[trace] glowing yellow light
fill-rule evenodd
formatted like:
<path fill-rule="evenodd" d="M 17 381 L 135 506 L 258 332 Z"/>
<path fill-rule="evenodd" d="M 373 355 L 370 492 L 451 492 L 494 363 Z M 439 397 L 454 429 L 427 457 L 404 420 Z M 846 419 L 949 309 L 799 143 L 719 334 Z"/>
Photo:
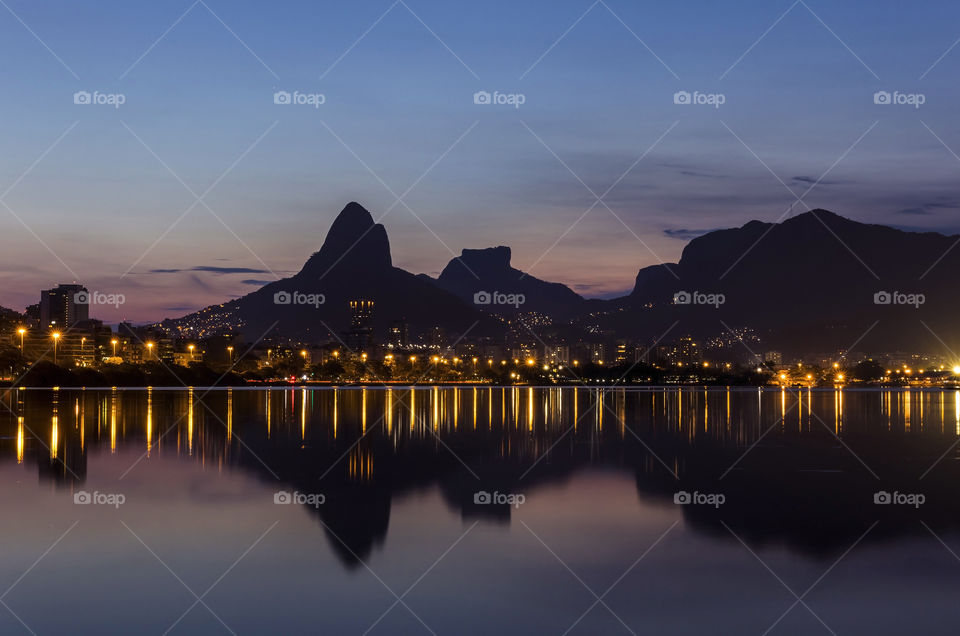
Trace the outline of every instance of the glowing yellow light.
<path fill-rule="evenodd" d="M 528 366 L 532 366 L 535 364 L 535 360 L 532 358 L 528 358 L 526 362 Z"/>

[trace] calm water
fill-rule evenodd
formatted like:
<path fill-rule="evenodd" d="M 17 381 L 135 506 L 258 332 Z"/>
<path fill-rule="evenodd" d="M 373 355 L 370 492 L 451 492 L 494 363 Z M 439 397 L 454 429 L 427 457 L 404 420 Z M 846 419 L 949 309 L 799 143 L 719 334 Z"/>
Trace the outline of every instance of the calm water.
<path fill-rule="evenodd" d="M 536 388 L 298 389 L 264 390 L 6 391 L 0 427 L 0 535 L 0 634 L 218 633 L 257 634 L 629 634 L 956 634 L 960 626 L 959 391 L 813 391 L 680 389 L 612 390 Z M 877 492 L 887 492 L 894 503 L 876 504 Z"/>

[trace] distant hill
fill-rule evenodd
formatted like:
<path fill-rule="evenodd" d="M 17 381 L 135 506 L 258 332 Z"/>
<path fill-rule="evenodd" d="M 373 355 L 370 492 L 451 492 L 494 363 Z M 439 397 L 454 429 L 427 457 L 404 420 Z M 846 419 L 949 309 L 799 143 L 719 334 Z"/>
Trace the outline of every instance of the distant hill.
<path fill-rule="evenodd" d="M 722 333 L 727 327 L 750 327 L 758 331 L 767 346 L 800 351 L 843 349 L 856 345 L 856 350 L 924 350 L 945 352 L 943 342 L 960 352 L 960 332 L 956 319 L 960 306 L 957 277 L 960 272 L 960 249 L 952 249 L 960 237 L 939 234 L 907 232 L 884 226 L 863 224 L 819 208 L 776 224 L 752 221 L 739 228 L 714 231 L 689 241 L 679 262 L 640 269 L 631 295 L 614 302 L 619 311 L 611 313 L 605 326 L 623 334 L 657 336 L 677 321 L 673 333 Z M 719 307 L 703 304 L 674 304 L 676 293 L 701 294 L 699 300 L 709 300 L 709 294 L 722 294 L 724 302 Z M 875 304 L 875 294 L 886 292 L 893 301 L 889 304 Z M 912 295 L 923 294 L 920 306 L 904 304 Z"/>
<path fill-rule="evenodd" d="M 586 300 L 562 284 L 540 280 L 511 266 L 511 248 L 464 249 L 460 257 L 451 260 L 437 279 L 393 267 L 386 230 L 358 203 L 349 203 L 334 221 L 322 246 L 296 275 L 270 284 L 242 298 L 164 323 L 167 327 L 200 336 L 231 328 L 254 340 L 268 331 L 307 341 L 324 340 L 349 328 L 349 300 L 375 300 L 374 327 L 381 338 L 391 322 L 405 317 L 414 336 L 439 325 L 452 340 L 469 330 L 470 337 L 504 335 L 503 317 L 530 311 L 551 315 L 555 322 L 544 337 L 626 339 L 649 343 L 667 333 L 666 342 L 688 333 L 700 338 L 728 334 L 727 329 L 751 328 L 761 338 L 763 349 L 778 349 L 788 354 L 839 350 L 960 352 L 960 296 L 957 292 L 960 261 L 960 237 L 929 232 L 919 233 L 852 221 L 826 210 L 814 210 L 777 223 L 752 221 L 740 227 L 709 232 L 688 242 L 679 261 L 640 269 L 632 293 L 616 300 Z M 324 303 L 317 306 L 296 303 L 307 294 L 323 295 Z M 509 305 L 511 295 L 523 295 L 523 305 Z"/>
<path fill-rule="evenodd" d="M 550 315 L 555 318 L 564 319 L 583 311 L 584 299 L 563 284 L 543 281 L 511 267 L 511 248 L 504 246 L 482 249 L 464 249 L 460 257 L 451 259 L 436 281 L 437 285 L 469 303 L 477 303 L 486 311 L 508 316 L 513 313 L 534 311 Z M 509 302 L 511 298 L 522 300 L 522 304 Z"/>
<path fill-rule="evenodd" d="M 453 338 L 472 328 L 470 335 L 483 335 L 496 327 L 496 321 L 480 312 L 474 307 L 425 279 L 393 266 L 388 237 L 383 225 L 375 223 L 369 211 L 352 201 L 339 214 L 332 225 L 320 250 L 312 255 L 298 274 L 269 284 L 243 297 L 221 305 L 216 305 L 179 319 L 164 321 L 164 327 L 196 333 L 214 333 L 228 326 L 254 340 L 269 332 L 311 341 L 326 338 L 329 333 L 340 334 L 350 326 L 349 300 L 374 300 L 373 324 L 378 336 L 382 336 L 391 322 L 405 318 L 413 335 L 439 325 Z M 308 304 L 322 298 L 322 304 Z"/>

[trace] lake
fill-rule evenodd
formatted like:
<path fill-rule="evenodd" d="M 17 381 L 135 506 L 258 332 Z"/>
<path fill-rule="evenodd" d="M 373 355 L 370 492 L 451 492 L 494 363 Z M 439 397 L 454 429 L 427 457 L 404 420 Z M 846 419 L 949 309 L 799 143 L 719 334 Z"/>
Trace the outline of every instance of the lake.
<path fill-rule="evenodd" d="M 960 454 L 960 390 L 905 390 L 483 387 L 68 390 L 5 390 L 0 421 L 0 533 L 0 633 L 73 634 L 366 634 L 955 634 L 960 616 Z"/>

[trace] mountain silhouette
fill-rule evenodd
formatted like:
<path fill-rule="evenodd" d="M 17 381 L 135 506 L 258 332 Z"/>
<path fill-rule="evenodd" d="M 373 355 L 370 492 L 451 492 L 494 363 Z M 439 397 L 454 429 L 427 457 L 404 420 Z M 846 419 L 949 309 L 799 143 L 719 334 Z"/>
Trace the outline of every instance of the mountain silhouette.
<path fill-rule="evenodd" d="M 659 334 L 675 323 L 676 331 L 702 335 L 722 333 L 729 327 L 755 328 L 766 344 L 799 353 L 820 350 L 845 349 L 855 344 L 858 350 L 944 350 L 939 338 L 951 344 L 955 331 L 952 318 L 960 308 L 960 300 L 954 291 L 960 253 L 951 249 L 960 237 L 902 231 L 890 227 L 857 222 L 819 208 L 778 223 L 750 222 L 738 228 L 713 231 L 689 241 L 679 261 L 640 269 L 631 295 L 613 302 L 622 312 L 612 314 L 607 326 L 620 334 Z M 674 304 L 676 293 L 723 294 L 723 304 Z M 904 297 L 922 294 L 923 304 L 882 304 L 883 294 L 891 296 L 896 292 Z M 874 301 L 880 293 L 881 305 Z"/>
<path fill-rule="evenodd" d="M 486 334 L 494 324 L 491 318 L 431 282 L 392 265 L 389 241 L 384 226 L 376 223 L 370 213 L 356 202 L 350 202 L 339 214 L 333 223 L 321 248 L 308 259 L 301 271 L 291 277 L 273 282 L 243 297 L 221 305 L 215 305 L 179 319 L 165 321 L 165 327 L 216 332 L 218 325 L 229 324 L 249 339 L 255 340 L 272 333 L 308 341 L 319 341 L 348 330 L 351 317 L 349 302 L 353 300 L 373 300 L 375 304 L 372 320 L 375 335 L 381 336 L 392 322 L 403 319 L 407 321 L 411 334 L 424 333 L 436 326 L 442 327 L 451 338 L 469 332 L 474 335 Z"/>
<path fill-rule="evenodd" d="M 511 248 L 504 246 L 482 249 L 464 249 L 460 257 L 451 259 L 436 281 L 437 285 L 467 302 L 474 302 L 476 294 L 485 292 L 489 296 L 494 293 L 509 295 L 522 295 L 524 303 L 518 306 L 493 302 L 482 307 L 487 311 L 500 314 L 508 314 L 517 312 L 536 311 L 550 315 L 555 318 L 568 318 L 582 311 L 585 300 L 563 284 L 543 281 L 511 267 Z"/>
<path fill-rule="evenodd" d="M 270 332 L 310 342 L 325 341 L 349 328 L 351 300 L 374 300 L 374 334 L 382 335 L 393 320 L 405 319 L 414 338 L 440 326 L 451 340 L 469 332 L 471 337 L 505 334 L 503 318 L 527 310 L 548 314 L 572 341 L 588 333 L 648 343 L 665 334 L 665 343 L 687 333 L 701 339 L 730 334 L 731 329 L 752 328 L 765 348 L 792 354 L 845 350 L 855 346 L 858 351 L 960 351 L 954 318 L 960 311 L 955 279 L 960 267 L 960 237 L 931 232 L 921 233 L 853 221 L 819 208 L 776 223 L 751 221 L 738 228 L 711 231 L 688 242 L 678 262 L 641 268 L 630 295 L 612 300 L 584 299 L 564 285 L 540 280 L 512 267 L 509 246 L 465 250 L 449 262 L 437 279 L 393 267 L 387 231 L 361 205 L 352 202 L 336 217 L 321 247 L 296 275 L 269 284 L 243 297 L 163 324 L 204 336 L 228 325 L 254 340 Z M 523 295 L 523 305 L 474 303 L 478 292 Z M 321 294 L 325 302 L 317 306 L 296 303 L 297 295 Z M 294 301 L 276 303 L 278 295 Z"/>

